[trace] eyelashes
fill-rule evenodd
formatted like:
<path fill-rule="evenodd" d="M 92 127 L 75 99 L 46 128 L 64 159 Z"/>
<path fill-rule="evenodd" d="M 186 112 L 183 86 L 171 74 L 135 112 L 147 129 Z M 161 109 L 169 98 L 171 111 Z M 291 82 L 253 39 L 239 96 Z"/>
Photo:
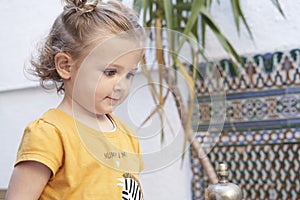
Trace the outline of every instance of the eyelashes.
<path fill-rule="evenodd" d="M 111 77 L 117 74 L 117 70 L 108 70 L 110 69 L 106 70 L 102 73 L 106 76 L 109 77 Z"/>
<path fill-rule="evenodd" d="M 115 77 L 113 76 L 117 75 L 118 71 L 114 69 L 107 69 L 103 71 L 103 74 L 108 77 Z M 135 73 L 134 72 L 130 72 L 126 74 L 126 79 L 132 79 L 135 75 Z"/>
<path fill-rule="evenodd" d="M 131 72 L 127 74 L 126 77 L 128 79 L 132 79 L 135 75 L 135 73 Z"/>

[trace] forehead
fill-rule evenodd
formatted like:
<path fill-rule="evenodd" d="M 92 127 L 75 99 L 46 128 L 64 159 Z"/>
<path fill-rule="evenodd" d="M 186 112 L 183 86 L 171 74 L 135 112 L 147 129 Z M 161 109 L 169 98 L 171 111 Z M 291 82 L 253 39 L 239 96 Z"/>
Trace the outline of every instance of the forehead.
<path fill-rule="evenodd" d="M 142 42 L 135 39 L 130 38 L 126 37 L 127 38 L 121 37 L 112 37 L 97 43 L 86 57 L 84 60 L 85 65 L 106 65 L 112 63 L 119 63 L 121 66 L 122 62 L 128 62 L 128 65 L 136 65 L 135 61 L 136 62 L 138 62 L 141 56 L 143 51 L 143 47 Z"/>

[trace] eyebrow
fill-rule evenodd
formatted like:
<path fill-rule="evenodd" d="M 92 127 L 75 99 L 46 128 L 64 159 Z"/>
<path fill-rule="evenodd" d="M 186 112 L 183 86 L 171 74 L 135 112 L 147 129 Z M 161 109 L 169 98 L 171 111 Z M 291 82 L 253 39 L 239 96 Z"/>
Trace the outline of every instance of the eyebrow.
<path fill-rule="evenodd" d="M 120 68 L 124 68 L 124 66 L 116 64 L 110 63 L 112 64 L 108 64 L 106 68 L 113 67 Z M 139 69 L 140 68 L 136 67 L 130 70 L 131 71 L 138 71 Z"/>

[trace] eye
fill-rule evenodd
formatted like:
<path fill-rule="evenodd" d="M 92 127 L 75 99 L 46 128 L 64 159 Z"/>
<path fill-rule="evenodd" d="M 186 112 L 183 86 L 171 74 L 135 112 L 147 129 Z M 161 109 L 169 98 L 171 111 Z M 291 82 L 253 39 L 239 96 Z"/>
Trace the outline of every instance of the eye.
<path fill-rule="evenodd" d="M 117 71 L 112 69 L 108 69 L 103 72 L 106 76 L 111 77 L 109 76 L 114 76 L 117 72 Z"/>
<path fill-rule="evenodd" d="M 135 73 L 131 72 L 127 74 L 126 77 L 128 79 L 132 79 L 135 75 Z"/>

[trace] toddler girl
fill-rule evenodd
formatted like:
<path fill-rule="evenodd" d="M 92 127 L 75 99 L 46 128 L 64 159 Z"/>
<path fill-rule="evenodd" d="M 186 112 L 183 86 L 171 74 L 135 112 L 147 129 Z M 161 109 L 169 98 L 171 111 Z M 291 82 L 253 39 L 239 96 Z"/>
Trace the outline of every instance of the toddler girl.
<path fill-rule="evenodd" d="M 55 21 L 44 45 L 39 51 L 38 57 L 31 61 L 35 74 L 40 78 L 42 86 L 48 88 L 50 82 L 58 91 L 64 93 L 64 98 L 57 108 L 50 109 L 40 118 L 32 122 L 26 127 L 18 152 L 14 170 L 10 181 L 6 199 L 10 200 L 15 199 L 41 199 L 62 200 L 107 199 L 111 200 L 132 199 L 144 199 L 138 179 L 138 174 L 143 168 L 143 163 L 140 151 L 139 142 L 133 130 L 112 114 L 114 108 L 124 101 L 129 92 L 131 82 L 143 53 L 142 46 L 144 31 L 142 27 L 137 23 L 137 19 L 131 10 L 116 2 L 100 3 L 96 1 L 90 2 L 86 0 L 65 0 L 65 8 Z"/>

